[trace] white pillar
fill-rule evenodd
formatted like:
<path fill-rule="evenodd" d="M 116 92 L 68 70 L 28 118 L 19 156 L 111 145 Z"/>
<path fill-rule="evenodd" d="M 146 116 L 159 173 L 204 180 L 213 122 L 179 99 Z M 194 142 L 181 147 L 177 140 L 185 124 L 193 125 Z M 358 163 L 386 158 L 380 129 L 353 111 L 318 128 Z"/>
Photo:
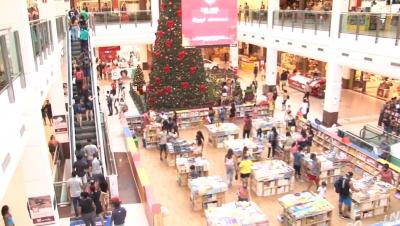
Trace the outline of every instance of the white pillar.
<path fill-rule="evenodd" d="M 273 19 L 273 12 L 280 9 L 279 2 L 281 1 L 277 0 L 268 0 L 267 3 L 268 19 L 268 28 L 271 29 L 272 29 Z"/>
<path fill-rule="evenodd" d="M 266 66 L 266 84 L 269 86 L 274 86 L 276 85 L 277 75 L 277 65 L 278 51 L 275 49 L 269 48 L 267 49 Z"/>
<path fill-rule="evenodd" d="M 342 12 L 347 12 L 348 10 L 349 0 L 334 0 L 336 1 L 332 1 L 331 21 L 330 34 L 330 36 L 334 38 L 335 40 L 338 36 L 338 35 L 340 24 L 340 16 Z"/>
<path fill-rule="evenodd" d="M 328 126 L 332 126 L 332 125 L 337 123 L 341 95 L 342 75 L 343 70 L 341 66 L 336 63 L 336 60 L 332 60 L 328 63 L 326 77 L 326 84 L 324 104 L 323 113 L 323 121 L 324 125 Z"/>
<path fill-rule="evenodd" d="M 350 79 L 351 75 L 351 68 L 350 68 L 343 66 L 342 67 L 342 78 L 347 80 Z"/>
<path fill-rule="evenodd" d="M 239 55 L 239 51 L 238 44 L 236 41 L 236 44 L 231 45 L 230 48 L 230 63 L 231 67 L 236 68 L 238 68 Z"/>
<path fill-rule="evenodd" d="M 159 10 L 159 0 L 147 0 L 150 1 L 151 5 L 152 24 L 152 27 L 156 29 L 158 25 L 159 13 L 160 13 Z"/>

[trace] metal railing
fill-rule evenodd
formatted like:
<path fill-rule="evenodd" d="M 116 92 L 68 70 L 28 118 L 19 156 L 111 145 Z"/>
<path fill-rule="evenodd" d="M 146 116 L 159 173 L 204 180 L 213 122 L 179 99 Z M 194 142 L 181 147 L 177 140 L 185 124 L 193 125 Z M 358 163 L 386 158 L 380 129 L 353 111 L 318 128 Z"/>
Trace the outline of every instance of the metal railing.
<path fill-rule="evenodd" d="M 75 159 L 75 152 L 74 152 L 76 144 L 75 139 L 75 118 L 73 106 L 74 102 L 73 101 L 73 90 L 72 61 L 71 44 L 71 40 L 69 32 L 68 31 L 67 38 L 67 66 L 68 72 L 67 74 L 68 86 L 68 131 L 70 140 L 69 145 L 70 143 L 71 168 L 72 170 L 73 168 L 72 164 L 74 163 Z"/>
<path fill-rule="evenodd" d="M 35 21 L 30 21 L 30 25 L 32 44 L 36 71 L 38 71 L 38 62 L 39 62 L 41 66 L 47 58 L 47 57 L 53 50 L 52 36 L 51 29 L 51 22 L 47 20 L 33 20 Z"/>
<path fill-rule="evenodd" d="M 70 205 L 70 197 L 68 193 L 68 188 L 67 181 L 59 181 L 61 182 L 57 182 L 53 183 L 55 194 L 55 199 L 58 207 L 64 207 Z"/>
<path fill-rule="evenodd" d="M 105 117 L 103 112 L 101 112 L 102 123 L 103 139 L 103 145 L 104 153 L 106 161 L 107 167 L 107 175 L 118 175 L 117 169 L 116 166 L 116 162 L 113 154 L 111 150 L 111 146 L 109 137 L 109 133 L 107 121 L 107 118 Z"/>
<path fill-rule="evenodd" d="M 267 27 L 268 25 L 267 20 L 268 22 L 268 11 L 265 9 L 261 10 L 261 9 L 257 10 L 250 10 L 247 12 L 239 12 L 238 14 L 238 18 L 239 24 L 243 24 L 244 23 L 245 25 L 249 24 L 254 25 L 258 25 L 259 27 L 263 26 Z"/>
<path fill-rule="evenodd" d="M 56 25 L 57 37 L 59 42 L 65 39 L 66 31 L 68 27 L 66 26 L 67 24 L 66 17 L 65 15 L 61 15 L 56 17 Z"/>
<path fill-rule="evenodd" d="M 121 27 L 128 24 L 134 24 L 136 27 L 138 24 L 145 23 L 150 23 L 151 26 L 152 24 L 152 18 L 151 11 L 149 10 L 139 10 L 135 11 L 124 11 L 102 12 L 96 12 L 90 13 L 91 22 L 90 20 L 90 22 L 92 26 L 93 27 L 101 25 L 101 26 L 105 26 L 105 28 L 110 25 L 118 25 Z"/>
<path fill-rule="evenodd" d="M 355 38 L 357 41 L 360 35 L 366 36 L 370 36 L 375 37 L 375 43 L 377 43 L 380 38 L 386 38 L 395 39 L 395 45 L 397 46 L 399 42 L 400 34 L 400 13 L 393 14 L 387 13 L 375 13 L 353 12 L 349 12 L 347 13 L 342 13 L 340 17 L 339 39 L 342 33 L 353 34 L 355 35 Z"/>
<path fill-rule="evenodd" d="M 319 11 L 297 10 L 278 10 L 273 12 L 274 13 L 273 18 L 273 28 L 276 26 L 280 26 L 283 31 L 283 27 L 291 27 L 293 32 L 294 28 L 300 28 L 303 33 L 305 29 L 310 30 L 314 30 L 315 34 L 317 34 L 317 31 L 326 31 L 330 32 L 331 20 L 331 11 Z"/>

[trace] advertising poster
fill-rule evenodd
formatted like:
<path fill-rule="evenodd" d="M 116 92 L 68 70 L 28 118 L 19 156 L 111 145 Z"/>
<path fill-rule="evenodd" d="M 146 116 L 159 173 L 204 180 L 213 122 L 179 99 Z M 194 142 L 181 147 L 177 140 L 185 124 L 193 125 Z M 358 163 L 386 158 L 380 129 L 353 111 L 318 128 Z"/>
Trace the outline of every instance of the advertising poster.
<path fill-rule="evenodd" d="M 182 2 L 182 45 L 185 47 L 232 45 L 236 43 L 237 29 L 237 1 L 215 0 L 186 0 Z"/>
<path fill-rule="evenodd" d="M 34 225 L 46 225 L 55 223 L 54 211 L 50 195 L 45 195 L 47 196 L 41 196 L 28 198 L 28 202 L 30 214 Z"/>
<path fill-rule="evenodd" d="M 64 134 L 68 133 L 68 127 L 66 115 L 56 115 L 58 116 L 53 116 L 53 127 L 55 131 L 55 134 Z"/>

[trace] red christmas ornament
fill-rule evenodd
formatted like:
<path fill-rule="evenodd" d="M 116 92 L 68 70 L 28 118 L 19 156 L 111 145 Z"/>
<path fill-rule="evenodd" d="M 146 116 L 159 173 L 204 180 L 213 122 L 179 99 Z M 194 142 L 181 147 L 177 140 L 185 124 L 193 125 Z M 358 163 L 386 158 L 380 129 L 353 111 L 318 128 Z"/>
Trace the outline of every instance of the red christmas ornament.
<path fill-rule="evenodd" d="M 161 52 L 159 51 L 157 51 L 153 54 L 155 54 L 155 57 L 159 58 L 161 56 Z"/>
<path fill-rule="evenodd" d="M 169 94 L 173 91 L 172 90 L 171 86 L 167 86 L 164 88 L 164 92 L 167 94 Z"/>
<path fill-rule="evenodd" d="M 161 7 L 161 11 L 164 12 L 165 10 L 165 5 L 166 4 L 162 3 L 160 9 Z"/>
<path fill-rule="evenodd" d="M 188 89 L 190 85 L 189 84 L 188 82 L 181 82 L 181 87 L 185 89 Z"/>
<path fill-rule="evenodd" d="M 177 12 L 177 16 L 180 17 L 182 17 L 182 10 L 180 8 Z"/>
<path fill-rule="evenodd" d="M 179 52 L 178 55 L 178 60 L 183 60 L 185 58 L 186 54 L 187 53 L 183 50 Z"/>
<path fill-rule="evenodd" d="M 165 73 L 170 73 L 171 71 L 171 69 L 169 65 L 166 65 L 166 67 L 165 65 L 163 69 Z"/>
<path fill-rule="evenodd" d="M 156 95 L 160 97 L 161 96 L 163 95 L 163 91 L 162 90 L 158 90 L 156 93 Z"/>
<path fill-rule="evenodd" d="M 148 86 L 147 84 L 146 91 L 149 92 L 153 89 L 153 87 L 150 83 Z"/>
<path fill-rule="evenodd" d="M 161 82 L 161 81 L 160 77 L 155 77 L 154 79 L 157 84 L 160 84 Z"/>
<path fill-rule="evenodd" d="M 200 84 L 199 87 L 200 92 L 205 92 L 206 90 L 206 85 L 202 84 Z"/>
<path fill-rule="evenodd" d="M 197 67 L 194 66 L 190 68 L 190 74 L 193 75 L 197 72 Z"/>
<path fill-rule="evenodd" d="M 170 20 L 169 20 L 166 22 L 168 28 L 170 29 L 173 28 L 174 24 L 175 26 L 174 21 Z"/>
<path fill-rule="evenodd" d="M 165 41 L 165 44 L 168 49 L 169 48 L 172 46 L 172 40 L 168 39 Z"/>
<path fill-rule="evenodd" d="M 157 34 L 157 36 L 161 39 L 165 33 L 162 31 L 158 31 Z"/>

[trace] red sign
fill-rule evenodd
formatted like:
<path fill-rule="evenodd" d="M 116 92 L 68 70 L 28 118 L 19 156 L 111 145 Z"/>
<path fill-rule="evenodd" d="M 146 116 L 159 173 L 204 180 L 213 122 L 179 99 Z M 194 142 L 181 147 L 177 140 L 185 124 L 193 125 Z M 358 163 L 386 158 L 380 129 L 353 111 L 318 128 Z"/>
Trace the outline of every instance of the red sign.
<path fill-rule="evenodd" d="M 184 0 L 182 3 L 182 45 L 186 47 L 204 46 L 211 45 L 228 45 L 236 43 L 237 27 L 237 1 L 231 0 L 228 1 L 224 0 Z"/>

